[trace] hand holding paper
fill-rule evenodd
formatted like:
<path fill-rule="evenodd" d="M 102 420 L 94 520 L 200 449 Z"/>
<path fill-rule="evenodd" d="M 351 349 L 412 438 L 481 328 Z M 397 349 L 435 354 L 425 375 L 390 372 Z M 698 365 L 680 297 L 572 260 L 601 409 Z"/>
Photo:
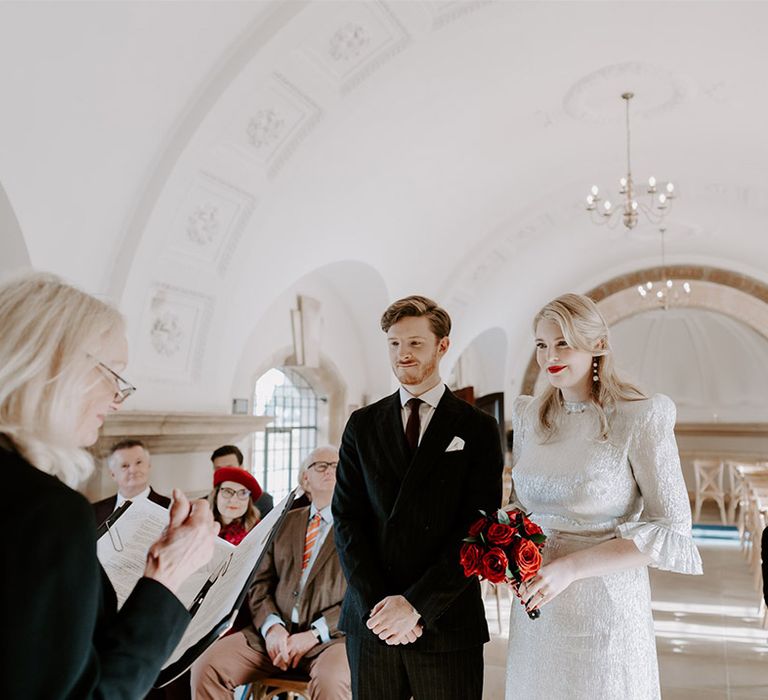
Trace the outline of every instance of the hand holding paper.
<path fill-rule="evenodd" d="M 209 561 L 213 553 L 215 539 L 220 525 L 214 521 L 208 503 L 203 500 L 196 500 L 191 503 L 181 491 L 174 488 L 169 525 L 158 541 L 150 547 L 147 557 L 145 576 L 156 580 L 176 594 L 181 585 L 191 574 Z"/>

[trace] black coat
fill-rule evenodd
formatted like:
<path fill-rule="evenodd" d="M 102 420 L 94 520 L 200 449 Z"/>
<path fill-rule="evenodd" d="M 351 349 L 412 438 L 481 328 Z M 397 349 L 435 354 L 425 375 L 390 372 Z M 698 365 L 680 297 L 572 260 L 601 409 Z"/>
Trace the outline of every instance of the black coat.
<path fill-rule="evenodd" d="M 496 420 L 459 399 L 446 389 L 431 419 L 412 461 L 405 441 L 399 392 L 351 414 L 343 435 L 333 503 L 335 541 L 349 586 L 343 604 L 339 627 L 349 635 L 373 635 L 364 625 L 371 608 L 387 595 L 403 594 L 421 615 L 426 627 L 423 636 L 412 646 L 423 651 L 451 651 L 485 643 L 489 637 L 478 580 L 465 578 L 459 562 L 460 546 L 479 510 L 493 511 L 501 506 L 503 459 Z M 445 452 L 455 435 L 466 441 L 462 450 Z"/>
<path fill-rule="evenodd" d="M 763 593 L 764 599 L 768 606 L 768 526 L 762 532 L 761 552 L 762 560 Z"/>
<path fill-rule="evenodd" d="M 6 500 L 2 609 L 3 667 L 0 673 L 0 696 L 5 700 L 91 699 L 122 700 L 141 698 L 149 690 L 160 669 L 181 638 L 189 622 L 189 614 L 170 590 L 154 580 L 142 578 L 118 613 L 115 592 L 97 560 L 93 511 L 87 500 L 55 478 L 28 464 L 0 435 L 0 467 L 10 487 Z"/>
<path fill-rule="evenodd" d="M 117 496 L 116 494 L 92 504 L 95 520 L 97 525 L 101 525 L 115 509 L 117 501 Z M 171 498 L 157 493 L 150 486 L 150 491 L 147 499 L 167 509 L 171 504 Z"/>

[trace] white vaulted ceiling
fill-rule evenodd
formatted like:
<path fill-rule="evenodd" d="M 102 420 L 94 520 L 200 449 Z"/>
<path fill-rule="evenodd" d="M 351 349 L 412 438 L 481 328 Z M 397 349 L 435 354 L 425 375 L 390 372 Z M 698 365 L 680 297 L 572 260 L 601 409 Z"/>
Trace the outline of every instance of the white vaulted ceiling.
<path fill-rule="evenodd" d="M 665 393 L 675 397 L 679 415 L 688 421 L 701 422 L 719 421 L 768 422 L 768 375 L 763 368 L 768 367 L 768 343 L 765 338 L 741 322 L 719 313 L 701 309 L 671 309 L 650 311 L 619 322 L 612 329 L 612 345 L 621 361 L 623 371 L 634 379 L 649 393 Z"/>
<path fill-rule="evenodd" d="M 631 234 L 594 228 L 580 204 L 593 181 L 613 188 L 624 171 L 623 90 L 634 89 L 633 169 L 638 178 L 674 179 L 681 191 L 668 232 L 670 262 L 720 267 L 768 282 L 767 97 L 762 89 L 768 57 L 768 4 L 744 2 L 371 2 L 7 3 L 0 6 L 0 179 L 21 227 L 31 262 L 116 299 L 128 318 L 136 371 L 145 378 L 144 406 L 228 408 L 235 368 L 242 365 L 246 342 L 282 294 L 319 269 L 362 270 L 357 294 L 340 284 L 364 354 L 378 331 L 359 320 L 360 300 L 423 292 L 438 297 L 455 317 L 453 358 L 482 332 L 499 327 L 508 340 L 504 390 L 515 393 L 530 355 L 529 319 L 540 305 L 563 291 L 585 291 L 614 276 L 659 263 L 655 230 L 641 227 Z M 159 379 L 176 382 L 170 394 Z"/>

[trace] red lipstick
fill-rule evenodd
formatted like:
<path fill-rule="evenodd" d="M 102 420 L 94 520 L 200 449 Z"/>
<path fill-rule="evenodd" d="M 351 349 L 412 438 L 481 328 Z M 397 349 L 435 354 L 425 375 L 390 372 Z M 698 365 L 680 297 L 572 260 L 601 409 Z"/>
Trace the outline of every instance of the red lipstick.
<path fill-rule="evenodd" d="M 560 372 L 566 368 L 566 366 L 551 366 L 547 368 L 547 371 L 552 374 L 556 374 Z"/>

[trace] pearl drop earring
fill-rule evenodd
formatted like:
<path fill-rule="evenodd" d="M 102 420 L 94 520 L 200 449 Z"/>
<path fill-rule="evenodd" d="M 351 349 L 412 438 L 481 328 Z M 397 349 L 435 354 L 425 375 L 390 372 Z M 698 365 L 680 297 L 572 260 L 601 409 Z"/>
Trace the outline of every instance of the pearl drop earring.
<path fill-rule="evenodd" d="M 592 363 L 593 369 L 593 382 L 597 382 L 599 381 L 598 370 L 598 363 L 597 358 L 595 358 Z"/>

